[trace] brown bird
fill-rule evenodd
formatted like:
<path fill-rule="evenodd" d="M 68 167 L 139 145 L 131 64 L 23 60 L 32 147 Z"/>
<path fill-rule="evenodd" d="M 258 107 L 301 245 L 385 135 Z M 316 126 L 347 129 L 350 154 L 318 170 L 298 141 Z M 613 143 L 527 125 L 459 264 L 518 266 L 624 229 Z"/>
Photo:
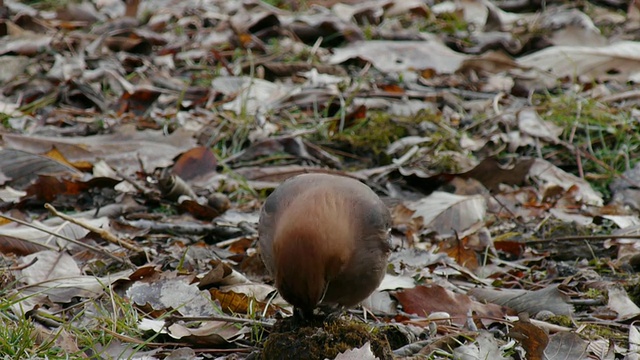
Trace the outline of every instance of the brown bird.
<path fill-rule="evenodd" d="M 390 212 L 380 199 L 368 186 L 351 178 L 325 174 L 306 174 L 289 179 L 278 187 L 267 199 L 262 210 L 259 222 L 259 245 L 264 263 L 275 280 L 275 286 L 284 299 L 302 312 L 303 317 L 309 317 L 319 304 L 334 306 L 353 307 L 366 298 L 378 287 L 385 273 L 390 247 L 387 236 L 391 221 Z"/>

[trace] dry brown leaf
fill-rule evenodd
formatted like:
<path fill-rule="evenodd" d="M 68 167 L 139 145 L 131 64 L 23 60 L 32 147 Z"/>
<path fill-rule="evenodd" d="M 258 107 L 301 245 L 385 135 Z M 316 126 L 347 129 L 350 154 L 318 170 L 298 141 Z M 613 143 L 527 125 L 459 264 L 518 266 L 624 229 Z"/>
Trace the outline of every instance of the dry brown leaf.
<path fill-rule="evenodd" d="M 480 162 L 474 169 L 458 175 L 464 178 L 473 178 L 479 181 L 488 189 L 494 192 L 499 192 L 499 188 L 500 184 L 521 186 L 524 183 L 531 167 L 535 159 L 521 159 L 509 169 L 504 169 L 495 158 L 485 158 L 482 162 Z"/>
<path fill-rule="evenodd" d="M 440 74 L 449 74 L 455 72 L 459 68 L 466 56 L 451 50 L 434 37 L 418 41 L 411 41 L 399 42 L 382 40 L 358 42 L 342 48 L 337 48 L 329 61 L 334 65 L 355 58 L 360 58 L 370 62 L 382 72 L 396 72 L 400 71 L 433 69 Z M 387 56 L 379 56 L 382 52 Z"/>
<path fill-rule="evenodd" d="M 587 341 L 584 340 L 574 332 L 560 332 L 549 337 L 549 342 L 544 351 L 544 360 L 558 360 L 581 359 L 587 358 Z"/>
<path fill-rule="evenodd" d="M 412 289 L 406 289 L 394 293 L 394 295 L 402 306 L 405 312 L 422 316 L 426 316 L 433 312 L 445 312 L 449 314 L 454 324 L 464 324 L 467 320 L 470 310 L 476 315 L 483 319 L 496 319 L 501 318 L 507 313 L 503 307 L 493 304 L 483 304 L 472 299 L 468 296 L 463 294 L 457 294 L 438 285 L 432 285 L 428 286 L 419 286 Z"/>
<path fill-rule="evenodd" d="M 533 163 L 530 168 L 529 176 L 542 185 L 549 186 L 557 185 L 568 191 L 571 187 L 576 186 L 577 188 L 574 194 L 577 201 L 596 206 L 602 206 L 604 202 L 601 194 L 595 191 L 587 181 L 565 171 L 545 160 L 537 158 Z"/>
<path fill-rule="evenodd" d="M 176 161 L 173 167 L 172 171 L 183 179 L 187 181 L 199 176 L 203 176 L 216 171 L 217 160 L 211 149 L 201 146 L 189 150 L 182 154 Z"/>
<path fill-rule="evenodd" d="M 609 45 L 600 47 L 584 46 L 553 46 L 522 57 L 517 61 L 521 66 L 532 67 L 549 72 L 559 78 L 567 77 L 579 79 L 583 78 L 587 82 L 593 79 L 602 80 L 637 81 L 637 75 L 640 71 L 640 43 L 631 41 L 622 41 Z"/>
<path fill-rule="evenodd" d="M 265 314 L 272 317 L 280 308 L 266 296 L 262 290 L 267 290 L 267 295 L 276 290 L 261 284 L 248 285 L 228 287 L 223 291 L 216 289 L 209 289 L 212 299 L 219 301 L 221 307 L 227 314 L 247 314 L 256 313 Z M 280 305 L 288 306 L 280 299 Z M 260 298 L 255 297 L 260 295 Z M 262 292 L 262 294 L 257 293 Z"/>
<path fill-rule="evenodd" d="M 617 313 L 617 318 L 623 321 L 631 319 L 634 319 L 640 315 L 640 309 L 629 297 L 629 296 L 622 286 L 618 284 L 611 284 L 607 289 L 608 304 L 607 305 L 608 309 L 612 310 Z"/>
<path fill-rule="evenodd" d="M 559 137 L 563 132 L 562 128 L 548 121 L 544 121 L 538 114 L 534 108 L 524 108 L 519 111 L 517 116 L 518 126 L 521 132 L 525 133 L 527 135 L 541 139 L 552 144 L 557 144 L 560 142 Z"/>
<path fill-rule="evenodd" d="M 212 316 L 218 314 L 220 310 L 210 299 L 207 292 L 199 290 L 197 286 L 193 284 L 188 284 L 186 278 L 164 278 L 150 283 L 144 282 L 134 282 L 126 291 L 126 297 L 139 306 L 144 307 L 149 307 L 154 310 L 162 313 L 175 310 L 179 314 L 190 317 Z"/>
<path fill-rule="evenodd" d="M 434 192 L 429 196 L 417 201 L 404 203 L 406 207 L 414 211 L 413 219 L 422 218 L 422 229 L 431 229 L 444 237 L 453 235 L 456 232 L 461 233 L 481 221 L 482 221 L 486 212 L 486 202 L 484 197 L 479 195 L 467 196 L 456 195 L 443 192 Z"/>
<path fill-rule="evenodd" d="M 0 38 L 0 55 L 11 53 L 15 55 L 33 56 L 49 48 L 53 39 L 51 36 L 39 34 L 25 34 L 20 36 L 5 36 Z"/>
<path fill-rule="evenodd" d="M 366 342 L 363 346 L 359 348 L 355 348 L 341 353 L 336 356 L 333 360 L 379 360 L 379 358 L 374 355 L 372 351 L 370 342 Z"/>
<path fill-rule="evenodd" d="M 545 356 L 544 352 L 549 340 L 548 334 L 542 329 L 531 323 L 525 315 L 521 316 L 519 321 L 515 322 L 513 327 L 507 335 L 510 337 L 519 341 L 526 352 L 526 360 L 545 360 Z"/>
<path fill-rule="evenodd" d="M 22 151 L 13 149 L 0 149 L 0 178 L 6 177 L 4 181 L 0 181 L 0 184 L 6 184 L 18 189 L 22 189 L 41 174 L 50 174 L 54 173 L 59 174 L 79 174 L 78 170 L 62 162 L 57 161 L 49 157 L 37 155 Z M 8 178 L 11 181 L 7 182 Z"/>
<path fill-rule="evenodd" d="M 567 296 L 560 292 L 557 285 L 549 285 L 538 290 L 532 291 L 516 289 L 499 289 L 477 288 L 469 290 L 469 294 L 481 300 L 504 306 L 512 309 L 519 313 L 524 312 L 534 315 L 541 311 L 547 310 L 557 315 L 564 315 L 571 316 L 573 313 L 573 307 L 567 303 Z"/>
<path fill-rule="evenodd" d="M 105 287 L 118 280 L 123 279 L 132 274 L 131 270 L 121 271 L 102 278 L 98 277 L 82 275 L 78 266 L 72 257 L 66 253 L 47 250 L 25 256 L 20 260 L 24 264 L 28 264 L 37 259 L 33 264 L 21 270 L 15 270 L 14 275 L 18 281 L 25 284 L 19 292 L 20 300 L 15 302 L 12 307 L 15 314 L 23 314 L 38 305 L 45 303 L 47 298 L 56 303 L 68 303 L 77 297 L 88 299 L 95 298 L 103 294 Z"/>
<path fill-rule="evenodd" d="M 132 174 L 139 170 L 141 162 L 147 169 L 164 168 L 172 164 L 172 159 L 184 151 L 195 146 L 195 141 L 190 131 L 179 129 L 166 137 L 162 131 L 137 131 L 134 126 L 125 125 L 120 127 L 114 134 L 71 138 L 54 138 L 8 134 L 3 134 L 2 138 L 6 147 L 37 154 L 45 153 L 55 146 L 58 151 L 71 163 L 83 161 L 93 163 L 102 158 L 113 167 L 126 174 Z"/>
<path fill-rule="evenodd" d="M 443 252 L 456 261 L 460 265 L 465 267 L 472 271 L 477 269 L 479 265 L 478 256 L 475 250 L 468 246 L 469 238 L 465 237 L 461 239 L 455 238 L 449 239 L 440 243 L 439 248 L 439 252 Z"/>

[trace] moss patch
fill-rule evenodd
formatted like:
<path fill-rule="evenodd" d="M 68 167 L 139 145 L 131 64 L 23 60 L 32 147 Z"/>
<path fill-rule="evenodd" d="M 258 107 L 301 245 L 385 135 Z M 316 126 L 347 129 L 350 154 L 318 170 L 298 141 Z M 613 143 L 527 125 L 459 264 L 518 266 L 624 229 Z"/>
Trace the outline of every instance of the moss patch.
<path fill-rule="evenodd" d="M 385 336 L 373 331 L 371 327 L 365 324 L 353 321 L 339 320 L 325 322 L 319 321 L 309 324 L 298 326 L 295 319 L 291 317 L 279 321 L 276 325 L 264 344 L 262 359 L 266 360 L 275 359 L 284 359 L 303 358 L 311 360 L 328 358 L 333 359 L 339 354 L 352 349 L 359 348 L 369 342 L 372 350 L 376 357 L 383 360 L 393 358 L 389 344 Z"/>
<path fill-rule="evenodd" d="M 400 117 L 391 115 L 385 112 L 377 111 L 369 111 L 366 118 L 347 124 L 343 130 L 339 132 L 338 123 L 330 127 L 326 139 L 318 139 L 322 141 L 328 141 L 332 147 L 337 147 L 342 151 L 352 154 L 357 157 L 363 157 L 358 162 L 366 161 L 368 157 L 375 164 L 382 165 L 390 163 L 393 158 L 385 153 L 389 144 L 401 138 L 412 135 L 419 136 L 431 136 L 433 145 L 425 144 L 434 148 L 434 152 L 453 148 L 457 149 L 457 143 L 446 130 L 439 128 L 437 124 L 440 120 L 438 116 L 426 112 L 422 112 L 413 117 Z"/>
<path fill-rule="evenodd" d="M 589 339 L 606 339 L 614 341 L 620 346 L 624 348 L 628 347 L 628 338 L 625 332 L 612 327 L 594 324 L 586 324 L 581 333 L 584 336 Z"/>
<path fill-rule="evenodd" d="M 555 324 L 566 327 L 571 328 L 575 325 L 574 324 L 571 317 L 570 316 L 556 315 L 551 317 L 547 320 L 547 321 L 553 324 Z"/>

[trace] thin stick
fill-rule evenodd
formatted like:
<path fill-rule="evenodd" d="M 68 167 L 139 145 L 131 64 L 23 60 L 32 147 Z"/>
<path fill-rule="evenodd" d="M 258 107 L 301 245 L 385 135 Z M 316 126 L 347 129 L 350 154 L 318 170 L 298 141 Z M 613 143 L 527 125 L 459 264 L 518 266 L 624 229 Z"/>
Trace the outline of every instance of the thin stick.
<path fill-rule="evenodd" d="M 241 323 L 245 324 L 258 325 L 266 327 L 271 327 L 274 325 L 272 323 L 264 322 L 264 321 L 242 318 L 227 316 L 219 315 L 211 316 L 193 317 L 189 317 L 174 315 L 170 315 L 167 319 L 167 321 L 172 322 L 176 320 L 189 321 L 218 321 L 234 323 Z"/>
<path fill-rule="evenodd" d="M 15 238 L 21 241 L 27 242 L 38 246 L 42 246 L 50 250 L 55 251 L 60 251 L 59 247 L 57 247 L 30 239 L 19 238 Z M 23 221 L 6 215 L 0 214 L 0 218 L 3 218 L 13 222 L 24 225 L 34 228 L 38 229 L 38 228 L 30 224 Z"/>
<path fill-rule="evenodd" d="M 104 250 L 71 238 L 37 226 L 19 219 L 14 218 L 6 215 L 0 214 L 0 217 L 4 218 L 11 221 L 40 231 L 67 241 L 90 250 L 118 261 L 125 263 L 128 262 L 124 259 L 116 256 Z M 51 250 L 58 251 L 61 249 L 40 243 L 36 244 L 50 248 Z M 33 242 L 25 239 L 20 239 L 22 240 L 31 242 Z"/>
<path fill-rule="evenodd" d="M 107 241 L 120 246 L 129 250 L 137 252 L 143 252 L 143 249 L 125 240 L 120 239 L 108 231 L 83 222 L 80 220 L 59 212 L 50 204 L 47 203 L 43 206 L 53 214 L 65 220 L 89 230 L 98 234 L 102 238 Z"/>
<path fill-rule="evenodd" d="M 576 235 L 574 236 L 568 236 L 549 238 L 545 239 L 533 240 L 526 241 L 524 244 L 544 243 L 558 241 L 573 241 L 592 240 L 594 241 L 612 239 L 640 239 L 640 235 L 596 235 L 584 236 Z"/>

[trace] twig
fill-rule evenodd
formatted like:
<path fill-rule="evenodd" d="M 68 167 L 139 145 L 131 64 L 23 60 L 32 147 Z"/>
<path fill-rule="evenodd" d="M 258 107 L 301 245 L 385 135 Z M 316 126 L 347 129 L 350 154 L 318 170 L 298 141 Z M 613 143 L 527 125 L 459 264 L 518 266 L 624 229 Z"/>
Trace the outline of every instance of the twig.
<path fill-rule="evenodd" d="M 167 322 L 175 322 L 176 320 L 189 321 L 220 321 L 234 323 L 240 323 L 254 325 L 258 325 L 266 327 L 271 327 L 274 325 L 271 323 L 258 320 L 249 319 L 227 316 L 220 315 L 212 316 L 190 317 L 186 317 L 177 315 L 172 315 L 167 318 Z"/>
<path fill-rule="evenodd" d="M 13 266 L 5 268 L 11 271 L 19 271 L 31 266 L 37 262 L 39 258 L 35 257 L 28 263 L 17 266 Z"/>
<path fill-rule="evenodd" d="M 158 343 L 145 341 L 135 338 L 117 333 L 103 326 L 102 325 L 101 329 L 106 332 L 118 339 L 128 343 L 131 343 L 141 345 L 160 347 L 165 346 L 183 346 L 187 345 L 186 343 L 172 342 L 166 342 Z"/>
<path fill-rule="evenodd" d="M 633 91 L 629 91 L 623 92 L 601 97 L 598 101 L 605 102 L 613 102 L 631 99 L 634 99 L 640 97 L 640 90 L 631 90 Z"/>
<path fill-rule="evenodd" d="M 550 238 L 535 240 L 526 241 L 525 244 L 530 244 L 545 243 L 557 241 L 581 241 L 585 240 L 590 241 L 595 241 L 611 239 L 640 239 L 640 235 L 587 235 L 583 236 L 577 235 L 572 236 L 567 236 Z"/>
<path fill-rule="evenodd" d="M 116 256 L 107 251 L 79 241 L 71 238 L 37 226 L 19 219 L 4 215 L 0 214 L 0 217 L 4 218 L 11 221 L 40 231 L 67 241 L 74 244 L 85 248 L 118 261 L 122 262 L 126 264 L 129 263 L 124 259 Z M 60 251 L 60 248 L 53 247 L 42 243 L 32 242 L 34 241 L 23 239 L 19 239 L 26 241 L 38 244 L 46 247 L 54 251 Z"/>
<path fill-rule="evenodd" d="M 27 242 L 38 246 L 42 246 L 50 250 L 55 251 L 61 250 L 57 247 L 48 244 L 35 241 L 31 239 L 21 238 L 15 238 L 21 241 Z M 6 215 L 0 214 L 0 218 L 3 218 L 16 223 L 30 227 L 40 230 L 40 229 L 35 226 L 23 221 Z"/>
<path fill-rule="evenodd" d="M 47 203 L 43 206 L 52 213 L 52 214 L 72 223 L 82 227 L 98 234 L 102 238 L 107 241 L 120 246 L 129 250 L 137 252 L 143 252 L 143 249 L 125 240 L 120 239 L 108 231 L 83 222 L 79 220 L 62 213 L 58 212 L 52 205 Z"/>
<path fill-rule="evenodd" d="M 134 180 L 129 176 L 125 174 L 118 170 L 116 170 L 116 174 L 121 177 L 124 181 L 128 182 L 131 185 L 137 190 L 141 193 L 147 196 L 149 195 L 149 191 L 145 188 L 140 185 Z"/>

